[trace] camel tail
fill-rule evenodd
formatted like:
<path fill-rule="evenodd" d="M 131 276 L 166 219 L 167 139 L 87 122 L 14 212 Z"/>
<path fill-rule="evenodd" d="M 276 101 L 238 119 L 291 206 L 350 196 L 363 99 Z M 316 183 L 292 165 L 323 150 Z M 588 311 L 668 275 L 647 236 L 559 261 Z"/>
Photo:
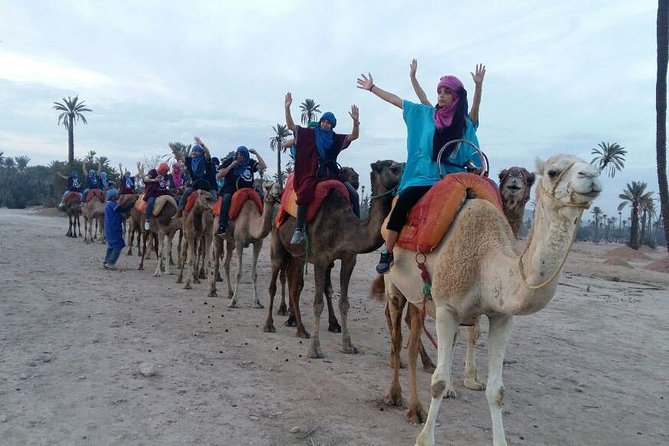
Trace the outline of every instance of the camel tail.
<path fill-rule="evenodd" d="M 383 275 L 378 275 L 376 279 L 374 280 L 370 289 L 369 297 L 376 300 L 385 300 L 385 281 Z"/>

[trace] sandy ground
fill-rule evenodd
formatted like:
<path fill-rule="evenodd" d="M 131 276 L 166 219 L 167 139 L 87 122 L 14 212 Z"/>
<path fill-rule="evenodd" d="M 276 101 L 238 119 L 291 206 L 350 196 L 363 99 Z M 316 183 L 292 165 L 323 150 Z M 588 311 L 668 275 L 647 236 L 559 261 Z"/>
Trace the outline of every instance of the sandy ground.
<path fill-rule="evenodd" d="M 148 261 L 146 271 L 137 271 L 138 257 L 121 256 L 119 266 L 127 269 L 118 273 L 101 269 L 105 245 L 64 237 L 68 221 L 52 211 L 0 209 L 0 444 L 79 444 L 336 445 L 411 445 L 421 428 L 404 421 L 405 408 L 385 407 L 381 401 L 392 375 L 388 363 L 389 339 L 381 303 L 367 298 L 377 255 L 360 256 L 352 279 L 350 323 L 353 341 L 364 353 L 350 356 L 339 351 L 340 335 L 324 332 L 321 337 L 325 360 L 306 359 L 308 343 L 295 337 L 295 329 L 282 326 L 283 317 L 275 317 L 277 334 L 262 333 L 267 311 L 251 308 L 250 277 L 244 275 L 241 309 L 227 310 L 227 298 L 207 298 L 204 282 L 187 291 L 175 283 L 175 276 L 152 277 L 155 259 Z M 619 245 L 578 244 L 569 259 L 553 302 L 539 314 L 517 318 L 505 360 L 505 426 L 509 444 L 542 445 L 656 445 L 669 444 L 667 374 L 669 367 L 669 274 L 646 269 L 651 262 L 667 257 L 664 251 L 634 253 Z M 454 371 L 459 399 L 444 401 L 438 418 L 437 443 L 441 445 L 491 445 L 490 422 L 485 395 L 462 387 L 463 339 L 456 350 Z M 260 258 L 259 287 L 267 304 L 269 242 Z M 311 329 L 312 273 L 306 278 L 303 312 Z M 428 407 L 430 374 L 418 374 L 422 402 Z M 481 374 L 487 374 L 485 333 L 477 346 Z M 406 373 L 402 373 L 402 387 L 408 401 Z M 154 370 L 153 376 L 143 376 L 141 366 Z M 436 362 L 436 353 L 430 344 L 427 348 Z"/>

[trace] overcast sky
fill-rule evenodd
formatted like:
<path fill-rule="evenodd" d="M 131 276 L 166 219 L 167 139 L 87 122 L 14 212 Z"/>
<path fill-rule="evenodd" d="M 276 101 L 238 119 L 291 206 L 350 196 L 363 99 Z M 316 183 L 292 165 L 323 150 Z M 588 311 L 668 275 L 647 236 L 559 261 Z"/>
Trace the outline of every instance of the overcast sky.
<path fill-rule="evenodd" d="M 167 153 L 170 140 L 190 143 L 197 134 L 219 157 L 240 145 L 257 148 L 274 174 L 277 155 L 268 148 L 274 124 L 284 123 L 283 100 L 288 90 L 294 95 L 293 116 L 299 121 L 299 104 L 307 98 L 315 99 L 323 112 L 332 111 L 338 118 L 337 132 L 347 133 L 351 130 L 350 105 L 360 106 L 361 137 L 339 156 L 340 164 L 354 166 L 367 186 L 371 162 L 381 159 L 406 160 L 406 132 L 400 110 L 355 87 L 358 74 L 371 72 L 377 85 L 406 99 L 415 100 L 408 76 L 410 59 L 418 59 L 418 78 L 431 100 L 436 100 L 436 82 L 444 74 L 459 76 L 472 96 L 474 87 L 470 74 L 478 62 L 486 64 L 478 137 L 491 162 L 491 177 L 512 164 L 533 168 L 535 158 L 570 152 L 589 160 L 598 142 L 616 142 L 629 150 L 625 170 L 605 183 L 606 191 L 598 203 L 610 216 L 617 216 L 618 195 L 630 180 L 646 180 L 650 190 L 657 191 L 655 144 L 656 2 L 648 0 L 471 1 L 391 1 L 363 0 L 326 2 L 280 0 L 168 1 L 0 1 L 0 150 L 11 156 L 28 155 L 33 165 L 67 159 L 67 131 L 57 124 L 58 113 L 50 106 L 64 97 L 78 95 L 94 111 L 87 114 L 88 124 L 75 127 L 75 157 L 81 157 L 91 150 L 110 158 L 113 164 L 133 165 L 140 157 Z"/>

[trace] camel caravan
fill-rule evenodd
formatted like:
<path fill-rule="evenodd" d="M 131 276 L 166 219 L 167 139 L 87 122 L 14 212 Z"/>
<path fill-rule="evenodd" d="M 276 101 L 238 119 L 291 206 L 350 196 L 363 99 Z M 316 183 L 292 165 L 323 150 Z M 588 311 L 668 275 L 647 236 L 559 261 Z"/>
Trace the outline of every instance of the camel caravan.
<path fill-rule="evenodd" d="M 488 162 L 472 132 L 478 124 L 478 104 L 485 67 L 479 65 L 472 77 L 476 86 L 471 111 L 467 111 L 466 93 L 459 79 L 446 75 L 439 81 L 437 106 L 403 100 L 375 84 L 370 73 L 358 79 L 358 87 L 401 109 L 407 126 L 407 162 L 380 160 L 370 164 L 371 195 L 367 211 L 361 218 L 358 173 L 337 163 L 337 155 L 359 138 L 359 109 L 351 106 L 352 132 L 335 134 L 336 119 L 330 111 L 305 128 L 294 123 L 290 110 L 293 96 L 286 94 L 284 104 L 287 128 L 296 136 L 291 148 L 296 168 L 285 183 L 255 180 L 254 173 L 262 173 L 267 166 L 257 151 L 241 146 L 219 164 L 199 137 L 188 154 L 143 172 L 141 168 L 135 177 L 124 170 L 118 185 L 103 178 L 101 169 L 84 169 L 84 182 L 73 171 L 60 207 L 70 218 L 67 236 L 77 237 L 79 215 L 84 217 L 84 242 L 107 239 L 108 251 L 103 268 L 114 269 L 121 247 L 128 246 L 127 254 L 140 256 L 140 271 L 152 250 L 156 261 L 153 276 L 176 275 L 176 282 L 210 296 L 218 296 L 217 283 L 225 281 L 229 309 L 244 305 L 241 276 L 250 273 L 253 308 L 264 309 L 262 288 L 268 290 L 269 302 L 263 331 L 275 333 L 274 315 L 288 316 L 284 325 L 296 328 L 295 335 L 309 340 L 308 358 L 326 357 L 320 334 L 321 313 L 328 304 L 328 331 L 341 334 L 341 353 L 358 354 L 349 320 L 349 285 L 358 255 L 381 250 L 377 279 L 370 286 L 370 295 L 385 300 L 385 315 L 390 333 L 390 386 L 383 399 L 387 405 L 403 406 L 400 380 L 403 318 L 408 329 L 407 366 L 410 398 L 406 418 L 410 423 L 425 423 L 416 440 L 416 445 L 434 445 L 437 414 L 443 397 L 456 398 L 452 380 L 453 351 L 460 325 L 467 328 L 464 388 L 485 392 L 489 407 L 494 446 L 507 444 L 502 419 L 504 354 L 515 316 L 532 314 L 546 307 L 553 297 L 582 215 L 602 191 L 598 168 L 572 155 L 557 155 L 536 163 L 535 174 L 518 165 L 500 170 L 498 184 L 490 179 Z M 487 381 L 477 374 L 475 348 L 480 334 L 479 323 L 482 315 L 489 320 Z M 418 397 L 416 362 L 420 353 L 424 371 L 432 373 L 430 405 L 427 412 Z M 308 331 L 299 306 L 306 280 L 314 280 L 313 321 Z M 263 242 L 270 236 L 271 277 L 268 284 L 258 283 L 257 265 Z M 525 244 L 519 243 L 519 236 L 534 185 L 534 219 Z M 332 271 L 339 260 L 339 316 L 335 315 Z M 433 343 L 437 352 L 436 365 L 426 352 L 423 339 Z M 427 315 L 436 320 L 436 340 L 425 326 Z M 244 263 L 243 251 L 252 245 L 250 266 Z M 229 273 L 233 256 L 238 261 L 234 280 Z M 275 313 L 274 300 L 280 287 L 281 301 Z M 171 257 L 176 239 L 176 263 Z M 438 115 L 447 108 L 450 114 Z"/>

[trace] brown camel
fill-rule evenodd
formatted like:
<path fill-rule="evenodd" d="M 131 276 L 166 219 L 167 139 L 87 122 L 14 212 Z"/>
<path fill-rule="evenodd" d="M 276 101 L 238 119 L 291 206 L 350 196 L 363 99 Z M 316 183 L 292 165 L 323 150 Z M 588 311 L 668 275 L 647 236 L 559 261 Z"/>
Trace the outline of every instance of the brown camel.
<path fill-rule="evenodd" d="M 101 237 L 101 242 L 105 244 L 104 231 L 104 203 L 101 196 L 93 195 L 90 200 L 83 205 L 82 210 L 82 214 L 84 218 L 84 241 L 87 243 L 92 242 L 94 238 L 93 233 L 93 224 L 95 223 L 96 236 L 99 227 L 100 231 Z"/>
<path fill-rule="evenodd" d="M 357 353 L 358 349 L 351 342 L 347 317 L 349 308 L 348 287 L 352 271 L 355 265 L 357 254 L 370 252 L 381 246 L 380 227 L 391 206 L 392 192 L 398 185 L 403 166 L 395 161 L 376 161 L 371 166 L 371 187 L 373 199 L 369 215 L 365 220 L 360 220 L 353 212 L 347 200 L 340 193 L 330 193 L 323 202 L 314 220 L 306 225 L 307 237 L 306 243 L 311 248 L 307 258 L 314 266 L 315 295 L 314 300 L 314 324 L 308 356 L 312 358 L 323 358 L 319 336 L 320 316 L 324 307 L 323 297 L 329 268 L 336 259 L 341 260 L 340 284 L 341 292 L 339 304 L 342 332 L 342 351 L 346 353 Z M 297 324 L 297 335 L 305 338 L 310 337 L 303 325 L 299 308 L 299 298 L 304 284 L 303 271 L 307 259 L 305 253 L 305 242 L 295 245 L 289 244 L 295 228 L 295 219 L 289 216 L 278 230 L 273 228 L 272 241 L 272 261 L 280 270 L 282 266 L 286 268 L 290 298 Z M 270 325 L 271 311 L 266 325 Z"/>
<path fill-rule="evenodd" d="M 257 263 L 264 239 L 271 231 L 274 204 L 278 201 L 281 195 L 282 189 L 279 183 L 267 182 L 263 185 L 265 192 L 262 214 L 252 200 L 246 200 L 236 218 L 229 219 L 225 237 L 227 243 L 226 256 L 224 264 L 224 272 L 228 287 L 229 296 L 233 299 L 229 302 L 228 308 L 237 308 L 240 288 L 242 269 L 242 257 L 244 248 L 253 245 L 253 256 L 251 272 L 253 287 L 253 302 L 255 308 L 264 308 L 258 297 L 257 290 Z M 235 249 L 237 254 L 238 267 L 234 291 L 232 293 L 230 275 L 230 262 Z M 217 272 L 220 256 L 217 248 L 223 245 L 218 240 L 214 246 L 214 267 Z M 216 295 L 215 284 L 212 296 Z M 214 228 L 218 226 L 216 221 Z"/>
<path fill-rule="evenodd" d="M 525 205 L 529 201 L 531 188 L 535 181 L 536 177 L 534 173 L 531 173 L 524 168 L 516 166 L 502 170 L 499 175 L 500 183 L 500 191 L 503 201 L 503 211 L 517 239 L 524 216 Z"/>
<path fill-rule="evenodd" d="M 162 275 L 163 271 L 167 275 L 171 274 L 169 267 L 170 265 L 172 247 L 172 242 L 177 230 L 180 230 L 182 225 L 182 219 L 173 217 L 177 214 L 177 204 L 174 198 L 169 195 L 164 195 L 157 198 L 154 208 L 153 215 L 150 220 L 150 227 L 148 231 L 142 230 L 144 237 L 144 245 L 142 251 L 142 257 L 138 269 L 143 270 L 145 255 L 147 253 L 146 244 L 148 239 L 154 240 L 154 252 L 156 253 L 157 263 L 153 276 L 156 277 Z"/>
<path fill-rule="evenodd" d="M 195 194 L 194 204 L 191 210 L 183 215 L 182 231 L 184 236 L 180 257 L 181 267 L 176 283 L 183 283 L 185 289 L 192 289 L 192 283 L 199 283 L 198 254 L 202 255 L 202 262 L 208 277 L 210 296 L 214 289 L 215 283 L 211 261 L 211 246 L 213 235 L 213 225 L 214 217 L 211 208 L 212 198 L 208 190 L 197 190 L 192 193 Z M 183 282 L 184 269 L 187 265 L 189 269 Z"/>
<path fill-rule="evenodd" d="M 65 207 L 65 212 L 68 216 L 69 224 L 66 236 L 74 238 L 77 238 L 77 227 L 79 231 L 79 237 L 81 237 L 80 218 L 82 213 L 81 198 L 81 194 L 77 192 L 71 192 L 64 198 L 63 202 Z"/>
<path fill-rule="evenodd" d="M 507 445 L 501 416 L 504 391 L 502 369 L 506 345 L 510 335 L 513 316 L 531 314 L 543 309 L 551 300 L 557 287 L 558 279 L 574 238 L 579 220 L 583 212 L 601 192 L 598 169 L 578 158 L 570 155 L 557 155 L 545 161 L 537 161 L 537 170 L 541 176 L 537 189 L 535 219 L 526 251 L 521 255 L 510 226 L 501 212 L 486 200 L 468 200 L 460 211 L 446 236 L 432 252 L 426 254 L 425 264 L 432 281 L 431 300 L 426 301 L 427 312 L 435 317 L 438 342 L 438 359 L 431 386 L 432 400 L 427 418 L 416 393 L 414 361 L 409 360 L 410 409 L 419 421 L 427 420 L 416 441 L 417 445 L 433 445 L 436 416 L 443 396 L 455 396 L 451 379 L 453 352 L 459 325 L 472 326 L 482 314 L 489 318 L 488 358 L 489 362 L 486 394 L 492 421 L 493 441 L 494 446 Z M 385 278 L 385 288 L 395 329 L 399 326 L 397 314 L 406 299 L 413 305 L 422 307 L 424 299 L 422 278 L 416 264 L 416 253 L 396 246 L 394 263 Z M 420 326 L 412 320 L 408 356 L 415 358 Z M 389 396 L 395 396 L 395 402 L 402 402 L 396 367 Z M 393 330 L 393 354 L 399 355 L 401 340 Z"/>

